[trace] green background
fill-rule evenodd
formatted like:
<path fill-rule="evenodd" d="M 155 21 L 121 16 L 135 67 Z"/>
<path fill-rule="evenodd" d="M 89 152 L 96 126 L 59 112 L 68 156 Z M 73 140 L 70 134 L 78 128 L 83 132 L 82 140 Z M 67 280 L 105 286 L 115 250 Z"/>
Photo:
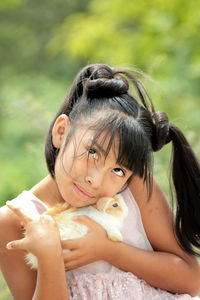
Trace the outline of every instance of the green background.
<path fill-rule="evenodd" d="M 195 0 L 139 0 L 42 0 L 1 0 L 0 5 L 0 121 L 0 204 L 4 205 L 5 201 L 13 198 L 24 189 L 28 189 L 40 180 L 47 172 L 43 154 L 45 139 L 50 122 L 60 106 L 66 94 L 68 89 L 79 69 L 89 63 L 100 62 L 117 66 L 136 67 L 148 75 L 143 81 L 149 90 L 157 110 L 163 110 L 168 114 L 170 121 L 180 127 L 193 147 L 196 154 L 200 159 L 200 138 L 199 134 L 200 122 L 200 37 L 199 33 L 200 23 L 200 2 Z M 170 202 L 168 178 L 171 146 L 169 145 L 155 155 L 154 172 Z M 5 283 L 1 277 L 0 282 L 0 300 L 11 300 Z"/>

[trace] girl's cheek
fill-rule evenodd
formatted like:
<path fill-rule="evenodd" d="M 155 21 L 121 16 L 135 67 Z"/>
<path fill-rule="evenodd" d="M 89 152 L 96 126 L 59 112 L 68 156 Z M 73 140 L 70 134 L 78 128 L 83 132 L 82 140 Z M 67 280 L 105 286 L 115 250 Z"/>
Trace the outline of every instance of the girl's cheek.
<path fill-rule="evenodd" d="M 125 176 L 119 176 L 112 172 L 111 173 L 110 180 L 117 185 L 119 185 L 119 186 L 124 184 L 126 181 L 126 180 Z"/>
<path fill-rule="evenodd" d="M 124 185 L 125 183 L 123 179 L 123 181 L 118 179 L 119 178 L 115 178 L 116 174 L 115 176 L 110 176 L 109 178 L 105 178 L 102 191 L 102 195 L 110 197 L 116 195 L 121 189 Z"/>

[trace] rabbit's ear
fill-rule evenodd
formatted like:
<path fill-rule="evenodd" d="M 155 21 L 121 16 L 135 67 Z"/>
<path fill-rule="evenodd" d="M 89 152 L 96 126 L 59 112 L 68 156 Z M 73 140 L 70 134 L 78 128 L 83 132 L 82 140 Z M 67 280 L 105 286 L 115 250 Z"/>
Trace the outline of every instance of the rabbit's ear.
<path fill-rule="evenodd" d="M 118 195 L 116 195 L 112 198 L 114 199 L 121 204 L 122 198 L 123 200 L 122 196 Z"/>
<path fill-rule="evenodd" d="M 105 212 L 111 201 L 113 201 L 113 198 L 111 197 L 104 197 L 100 198 L 96 203 L 96 207 L 98 211 L 99 210 L 101 212 Z"/>
<path fill-rule="evenodd" d="M 125 218 L 128 214 L 128 208 L 126 203 L 123 197 L 121 196 L 123 195 L 118 194 L 114 196 L 114 198 L 119 204 L 123 213 L 123 218 Z"/>

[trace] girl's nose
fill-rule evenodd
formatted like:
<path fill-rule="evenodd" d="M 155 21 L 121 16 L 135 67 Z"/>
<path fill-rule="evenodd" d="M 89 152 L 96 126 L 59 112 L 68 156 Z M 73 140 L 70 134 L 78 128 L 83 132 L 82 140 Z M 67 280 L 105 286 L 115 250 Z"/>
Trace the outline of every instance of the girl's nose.
<path fill-rule="evenodd" d="M 96 173 L 88 174 L 85 176 L 85 181 L 91 185 L 91 187 L 95 188 L 99 188 L 101 185 L 102 187 L 103 175 L 101 172 L 94 172 Z"/>

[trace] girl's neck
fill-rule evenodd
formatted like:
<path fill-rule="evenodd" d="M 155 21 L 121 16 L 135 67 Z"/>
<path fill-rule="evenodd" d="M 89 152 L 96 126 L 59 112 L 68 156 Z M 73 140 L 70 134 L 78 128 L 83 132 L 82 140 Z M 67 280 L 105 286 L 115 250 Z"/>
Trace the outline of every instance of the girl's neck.
<path fill-rule="evenodd" d="M 53 207 L 54 206 L 58 203 L 60 202 L 64 202 L 64 201 L 61 196 L 57 187 L 56 181 L 49 175 L 46 177 L 33 187 L 30 191 L 38 198 L 43 202 L 49 207 Z"/>

